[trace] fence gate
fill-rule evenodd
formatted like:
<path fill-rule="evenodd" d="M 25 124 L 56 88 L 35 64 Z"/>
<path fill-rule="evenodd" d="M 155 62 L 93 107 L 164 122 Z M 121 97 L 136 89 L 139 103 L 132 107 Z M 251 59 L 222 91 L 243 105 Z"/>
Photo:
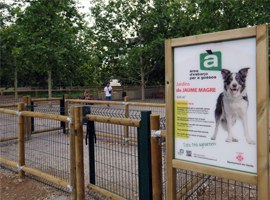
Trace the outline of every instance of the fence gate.
<path fill-rule="evenodd" d="M 151 150 L 150 141 L 151 137 L 150 128 L 150 111 L 141 111 L 141 120 L 122 118 L 116 118 L 93 115 L 86 115 L 87 123 L 87 129 L 86 142 L 89 148 L 89 180 L 90 184 L 87 186 L 90 188 L 112 198 L 122 199 L 152 199 L 152 186 L 151 163 Z"/>

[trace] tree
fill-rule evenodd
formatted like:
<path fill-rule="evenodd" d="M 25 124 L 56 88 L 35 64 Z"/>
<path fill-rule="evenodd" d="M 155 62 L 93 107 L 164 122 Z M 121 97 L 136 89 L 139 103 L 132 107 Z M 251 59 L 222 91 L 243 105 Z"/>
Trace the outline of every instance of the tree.
<path fill-rule="evenodd" d="M 27 65 L 27 69 L 33 73 L 39 74 L 41 79 L 36 82 L 46 82 L 45 77 L 52 75 L 54 79 L 60 82 L 68 82 L 70 77 L 71 81 L 77 68 L 83 64 L 83 58 L 85 55 L 83 32 L 84 26 L 84 22 L 82 16 L 78 13 L 75 0 L 53 0 L 49 1 L 27 0 L 22 2 L 29 4 L 24 11 L 17 17 L 16 24 L 20 28 L 21 50 L 20 57 L 24 60 Z M 48 80 L 49 96 L 51 96 L 51 80 Z"/>
<path fill-rule="evenodd" d="M 72 76 L 72 73 L 76 67 L 80 66 L 81 62 L 78 48 L 80 40 L 78 40 L 79 32 L 82 28 L 82 18 L 78 13 L 73 0 L 54 0 L 52 1 L 31 1 L 19 23 L 23 25 L 27 40 L 31 42 L 27 46 L 28 55 L 31 55 L 35 58 L 33 63 L 37 68 L 40 73 L 48 73 L 49 78 L 52 73 L 56 75 L 65 74 Z M 51 89 L 51 80 L 48 80 L 48 88 Z M 50 91 L 49 96 L 50 98 Z"/>
<path fill-rule="evenodd" d="M 140 84 L 142 88 L 142 97 L 144 100 L 144 89 L 147 84 L 164 84 L 164 39 L 181 37 L 250 26 L 270 22 L 270 5 L 267 0 L 256 1 L 248 0 L 239 1 L 231 0 L 222 1 L 204 0 L 191 0 L 173 1 L 157 0 L 150 1 L 142 0 L 110 0 L 106 1 L 92 0 L 91 14 L 94 24 L 88 28 L 84 24 L 83 16 L 78 13 L 75 0 L 53 0 L 49 1 L 33 0 L 16 0 L 15 2 L 24 3 L 24 10 L 17 4 L 9 6 L 0 2 L 0 9 L 4 11 L 0 21 L 3 25 L 0 30 L 1 59 L 0 82 L 4 85 L 12 85 L 15 81 L 13 74 L 17 71 L 21 75 L 17 78 L 21 85 L 46 86 L 48 70 L 52 72 L 53 84 L 70 85 L 101 84 L 101 77 L 103 84 L 111 78 L 118 78 L 124 84 Z"/>
<path fill-rule="evenodd" d="M 14 86 L 15 94 L 15 98 L 17 98 L 18 75 L 18 73 L 22 72 L 21 68 L 18 64 L 22 63 L 18 61 L 18 56 L 20 53 L 20 46 L 19 27 L 12 23 L 15 21 L 16 16 L 21 10 L 17 7 L 15 8 L 9 5 L 4 3 L 0 3 L 0 9 L 2 14 L 0 20 L 1 25 L 0 34 L 1 55 L 0 59 L 1 63 L 0 70 L 0 85 L 4 85 L 8 87 L 12 85 Z M 14 72 L 14 77 L 13 75 Z"/>
<path fill-rule="evenodd" d="M 150 1 L 144 1 L 134 0 L 132 1 L 118 0 L 116 1 L 111 1 L 107 2 L 95 1 L 91 10 L 92 16 L 95 20 L 95 24 L 91 28 L 96 42 L 95 55 L 100 61 L 100 65 L 102 75 L 105 79 L 104 82 L 112 77 L 120 79 L 122 83 L 128 82 L 137 83 L 139 79 L 143 90 L 144 91 L 146 75 L 152 71 L 151 67 L 146 62 L 147 58 L 144 58 L 144 52 L 146 49 L 144 46 L 144 38 L 139 34 L 140 22 L 146 14 L 150 5 Z M 129 80 L 128 80 L 124 77 L 129 77 Z M 132 76 L 128 76 L 128 74 L 132 74 Z"/>
<path fill-rule="evenodd" d="M 100 59 L 100 66 L 105 78 L 107 73 L 121 79 L 121 83 L 135 83 L 140 82 L 143 91 L 144 86 L 149 82 L 159 84 L 164 84 L 164 40 L 170 38 L 174 38 L 213 32 L 256 25 L 256 24 L 269 23 L 270 19 L 269 6 L 268 0 L 257 1 L 247 0 L 240 1 L 230 0 L 223 1 L 203 0 L 193 0 L 173 1 L 155 0 L 151 1 L 135 0 L 130 1 L 120 0 L 109 0 L 108 2 L 94 1 L 92 9 L 92 16 L 95 23 L 92 28 L 96 43 L 95 54 Z M 144 98 L 144 93 L 141 97 Z"/>

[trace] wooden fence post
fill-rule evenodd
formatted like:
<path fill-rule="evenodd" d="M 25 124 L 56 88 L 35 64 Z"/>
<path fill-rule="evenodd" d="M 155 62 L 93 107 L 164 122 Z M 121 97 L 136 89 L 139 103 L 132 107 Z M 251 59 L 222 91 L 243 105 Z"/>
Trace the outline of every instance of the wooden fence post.
<path fill-rule="evenodd" d="M 19 178 L 23 178 L 25 174 L 23 170 L 21 170 L 21 167 L 25 165 L 25 151 L 24 128 L 23 118 L 25 118 L 19 113 L 25 109 L 24 103 L 19 103 L 18 106 L 18 156 L 19 174 Z"/>
<path fill-rule="evenodd" d="M 151 153 L 152 173 L 152 179 L 153 195 L 153 199 L 158 200 L 162 200 L 162 161 L 161 146 L 159 142 L 161 135 L 160 136 L 153 136 L 152 134 L 151 139 Z M 155 131 L 160 130 L 160 116 L 158 115 L 151 115 L 150 119 L 150 123 L 151 131 Z"/>
<path fill-rule="evenodd" d="M 38 91 L 39 90 L 35 89 L 35 97 L 38 98 Z"/>
<path fill-rule="evenodd" d="M 83 130 L 82 111 L 82 107 L 74 107 L 75 127 L 75 144 L 76 164 L 76 179 L 77 195 L 77 199 L 80 200 L 84 200 L 85 196 L 84 181 L 84 167 L 83 144 Z"/>
<path fill-rule="evenodd" d="M 24 127 L 26 139 L 27 140 L 31 139 L 31 121 L 30 117 L 24 117 Z M 30 110 L 31 102 L 31 96 L 27 95 L 29 96 L 23 96 L 23 102 L 26 106 L 26 110 Z"/>
<path fill-rule="evenodd" d="M 76 179 L 76 161 L 75 144 L 75 126 L 74 128 L 75 122 L 74 111 L 74 107 L 72 107 L 71 110 L 70 116 L 72 117 L 71 120 L 69 136 L 70 138 L 70 186 L 72 187 L 71 196 L 71 200 L 76 200 L 77 196 Z"/>
<path fill-rule="evenodd" d="M 65 100 L 68 99 L 68 94 L 64 94 L 64 111 L 66 116 L 70 115 L 69 114 L 68 109 L 69 104 L 68 106 L 68 101 Z M 66 134 L 68 134 L 70 130 L 69 129 L 67 125 L 67 122 L 65 126 L 66 126 Z M 73 116 L 72 114 L 71 116 Z"/>
<path fill-rule="evenodd" d="M 128 96 L 126 96 L 124 97 L 125 107 L 125 117 L 128 118 L 129 118 L 129 109 L 128 100 Z M 129 134 L 129 126 L 124 126 L 124 140 L 125 138 L 128 142 Z"/>

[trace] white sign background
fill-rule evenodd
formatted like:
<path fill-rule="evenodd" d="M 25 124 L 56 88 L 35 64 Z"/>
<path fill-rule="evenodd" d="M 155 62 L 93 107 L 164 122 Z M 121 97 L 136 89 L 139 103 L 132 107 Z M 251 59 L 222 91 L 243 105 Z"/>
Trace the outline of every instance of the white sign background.
<path fill-rule="evenodd" d="M 174 48 L 174 101 L 184 100 L 191 104 L 188 108 L 205 108 L 209 110 L 207 114 L 189 113 L 187 118 L 203 118 L 207 127 L 194 125 L 194 122 L 188 121 L 189 129 L 197 130 L 197 137 L 180 138 L 175 136 L 175 159 L 179 159 L 224 168 L 252 173 L 257 173 L 257 140 L 256 95 L 256 38 L 244 39 L 187 46 Z M 200 54 L 205 52 L 210 49 L 213 52 L 220 51 L 222 54 L 222 69 L 227 69 L 233 72 L 237 72 L 242 68 L 249 67 L 246 84 L 249 103 L 248 112 L 248 127 L 250 136 L 256 143 L 255 145 L 249 144 L 245 140 L 243 127 L 239 118 L 233 128 L 233 136 L 240 141 L 229 143 L 226 140 L 228 134 L 220 125 L 216 140 L 211 140 L 215 127 L 215 118 L 214 113 L 218 96 L 224 89 L 223 79 L 220 71 L 212 71 L 200 70 Z M 190 70 L 198 70 L 198 74 L 207 72 L 209 76 L 216 76 L 216 79 L 190 80 Z M 203 88 L 215 88 L 216 92 L 176 92 L 176 89 L 191 88 Z M 189 87 L 183 86 L 179 86 L 179 83 L 188 83 Z M 175 111 L 174 116 L 174 127 L 176 118 L 177 113 Z M 241 159 L 236 158 L 240 155 Z M 207 143 L 211 145 L 203 145 Z"/>

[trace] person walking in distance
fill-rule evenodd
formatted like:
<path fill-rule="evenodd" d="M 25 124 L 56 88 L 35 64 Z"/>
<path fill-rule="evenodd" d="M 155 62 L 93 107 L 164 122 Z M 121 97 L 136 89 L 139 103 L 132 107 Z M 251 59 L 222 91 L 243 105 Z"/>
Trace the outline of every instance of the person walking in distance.
<path fill-rule="evenodd" d="M 107 84 L 104 88 L 105 95 L 105 99 L 109 101 L 112 100 L 112 87 L 110 86 L 110 82 L 107 82 Z"/>

